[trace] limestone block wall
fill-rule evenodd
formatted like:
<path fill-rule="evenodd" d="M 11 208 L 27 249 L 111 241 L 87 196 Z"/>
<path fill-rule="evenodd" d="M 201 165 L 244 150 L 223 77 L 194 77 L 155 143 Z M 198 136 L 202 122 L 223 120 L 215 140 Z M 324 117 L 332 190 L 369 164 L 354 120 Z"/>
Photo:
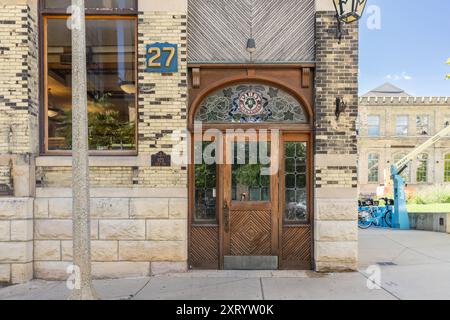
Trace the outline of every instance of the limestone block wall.
<path fill-rule="evenodd" d="M 33 199 L 29 198 L 0 198 L 0 283 L 5 282 L 20 283 L 32 279 L 33 271 Z"/>
<path fill-rule="evenodd" d="M 91 202 L 91 221 L 93 274 L 97 278 L 109 278 L 135 276 L 145 276 L 165 272 L 186 271 L 186 229 L 187 206 L 183 189 L 145 189 L 133 194 L 133 190 L 125 188 L 114 188 L 106 189 L 96 188 L 93 192 Z M 49 188 L 38 191 L 38 196 L 34 203 L 34 249 L 35 277 L 41 279 L 63 280 L 67 278 L 66 268 L 72 263 L 72 200 L 70 196 L 70 189 L 55 189 Z M 55 197 L 56 193 L 61 194 L 59 198 Z"/>
<path fill-rule="evenodd" d="M 357 232 L 357 149 L 356 120 L 358 113 L 358 26 L 355 24 L 344 26 L 343 38 L 339 45 L 336 35 L 336 18 L 330 6 L 317 6 L 316 18 L 316 99 L 315 103 L 316 121 L 315 154 L 315 267 L 317 271 L 339 271 L 356 270 L 358 257 Z M 347 108 L 337 121 L 335 114 L 337 96 L 343 98 L 347 104 Z"/>

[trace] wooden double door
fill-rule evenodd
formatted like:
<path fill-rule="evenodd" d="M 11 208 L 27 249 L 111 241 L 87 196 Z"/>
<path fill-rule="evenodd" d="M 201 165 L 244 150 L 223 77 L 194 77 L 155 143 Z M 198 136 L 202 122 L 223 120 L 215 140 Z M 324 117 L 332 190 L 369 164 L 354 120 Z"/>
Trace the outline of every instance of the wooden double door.
<path fill-rule="evenodd" d="M 252 270 L 261 269 L 310 269 L 312 256 L 311 212 L 311 148 L 309 134 L 281 134 L 277 131 L 262 135 L 227 134 L 222 137 L 201 142 L 202 148 L 197 147 L 197 153 L 201 150 L 205 160 L 192 166 L 191 201 L 190 252 L 190 263 L 192 268 L 238 269 Z M 215 152 L 211 153 L 211 144 L 215 144 Z"/>

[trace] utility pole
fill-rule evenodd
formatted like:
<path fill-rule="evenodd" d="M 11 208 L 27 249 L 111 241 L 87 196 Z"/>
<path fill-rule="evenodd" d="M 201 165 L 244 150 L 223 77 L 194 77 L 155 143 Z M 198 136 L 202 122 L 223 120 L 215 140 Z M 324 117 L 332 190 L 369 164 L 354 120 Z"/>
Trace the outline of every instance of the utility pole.
<path fill-rule="evenodd" d="M 91 248 L 90 217 L 90 206 L 88 142 L 87 90 L 86 44 L 85 9 L 84 0 L 72 0 L 72 14 L 71 18 L 72 40 L 72 160 L 72 171 L 73 221 L 73 258 L 75 281 L 75 287 L 69 299 L 74 300 L 93 300 L 97 298 L 92 286 L 91 271 Z"/>

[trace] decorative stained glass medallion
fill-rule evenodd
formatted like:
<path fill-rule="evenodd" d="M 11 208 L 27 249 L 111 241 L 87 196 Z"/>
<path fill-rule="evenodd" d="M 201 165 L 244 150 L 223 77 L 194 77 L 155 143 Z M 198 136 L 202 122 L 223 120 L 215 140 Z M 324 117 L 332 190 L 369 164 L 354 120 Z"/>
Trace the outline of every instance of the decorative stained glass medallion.
<path fill-rule="evenodd" d="M 296 98 L 281 89 L 265 85 L 253 85 L 255 84 L 242 85 L 242 84 L 229 87 L 216 91 L 205 99 L 202 103 L 195 117 L 195 121 L 210 123 L 261 123 L 265 122 L 278 123 L 307 123 L 307 117 L 303 107 Z"/>

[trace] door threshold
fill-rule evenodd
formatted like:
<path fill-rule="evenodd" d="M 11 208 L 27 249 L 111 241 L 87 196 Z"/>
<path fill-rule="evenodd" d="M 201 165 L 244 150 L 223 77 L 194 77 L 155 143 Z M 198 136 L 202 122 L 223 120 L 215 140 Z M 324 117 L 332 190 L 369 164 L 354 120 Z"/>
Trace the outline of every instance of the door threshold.
<path fill-rule="evenodd" d="M 224 270 L 278 270 L 278 256 L 224 256 Z"/>

